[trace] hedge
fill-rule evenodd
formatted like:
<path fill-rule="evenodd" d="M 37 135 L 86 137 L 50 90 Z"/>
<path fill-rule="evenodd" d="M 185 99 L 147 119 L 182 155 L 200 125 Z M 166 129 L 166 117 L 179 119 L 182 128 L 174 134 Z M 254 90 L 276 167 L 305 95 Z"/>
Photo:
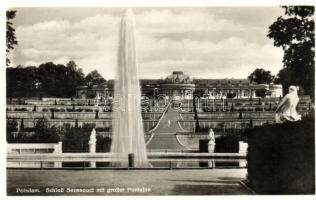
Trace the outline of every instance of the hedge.
<path fill-rule="evenodd" d="M 215 148 L 215 152 L 218 153 L 238 153 L 239 149 L 239 140 L 240 136 L 237 134 L 230 133 L 219 137 L 215 140 L 216 143 Z"/>
<path fill-rule="evenodd" d="M 247 131 L 248 143 L 248 155 L 247 153 L 248 171 L 247 180 L 250 187 L 259 194 L 315 194 L 315 160 L 314 119 L 305 119 L 298 122 L 289 122 L 282 124 L 275 124 L 252 128 Z"/>

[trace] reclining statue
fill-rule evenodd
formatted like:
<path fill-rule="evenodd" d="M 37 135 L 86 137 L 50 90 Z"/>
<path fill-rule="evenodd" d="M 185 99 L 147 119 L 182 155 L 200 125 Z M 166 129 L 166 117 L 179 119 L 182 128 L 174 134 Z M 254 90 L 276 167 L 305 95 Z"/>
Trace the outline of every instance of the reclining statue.
<path fill-rule="evenodd" d="M 298 114 L 296 110 L 296 107 L 299 101 L 298 93 L 298 87 L 294 86 L 290 86 L 289 88 L 289 92 L 282 100 L 278 106 L 276 110 L 276 114 L 275 117 L 276 123 L 283 123 L 288 121 L 292 121 L 290 122 L 301 120 L 301 115 Z"/>

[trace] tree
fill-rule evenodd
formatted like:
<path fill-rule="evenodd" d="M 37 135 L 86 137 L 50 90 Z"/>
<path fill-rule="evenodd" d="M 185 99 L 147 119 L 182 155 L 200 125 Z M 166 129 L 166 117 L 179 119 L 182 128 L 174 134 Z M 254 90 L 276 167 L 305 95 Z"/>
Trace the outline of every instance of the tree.
<path fill-rule="evenodd" d="M 16 11 L 14 10 L 8 10 L 10 11 L 6 11 L 6 16 L 7 20 L 6 25 L 6 54 L 7 52 L 6 59 L 6 65 L 9 66 L 10 62 L 9 57 L 8 59 L 8 54 L 10 51 L 10 50 L 14 49 L 14 45 L 17 45 L 18 43 L 16 39 L 15 33 L 15 29 L 13 27 L 13 23 L 9 20 L 12 20 L 16 15 Z"/>
<path fill-rule="evenodd" d="M 105 80 L 102 76 L 97 70 L 94 70 L 90 72 L 85 78 L 86 82 L 93 85 L 97 85 L 101 84 L 105 82 Z"/>
<path fill-rule="evenodd" d="M 18 124 L 16 119 L 8 119 L 6 123 L 7 123 L 6 130 L 7 128 L 6 133 L 6 139 L 8 143 L 11 143 L 15 141 L 15 139 L 12 133 L 13 132 L 17 132 L 18 130 Z"/>
<path fill-rule="evenodd" d="M 261 68 L 258 68 L 254 70 L 248 77 L 248 79 L 252 82 L 254 82 L 260 84 L 269 84 L 274 81 L 274 77 L 273 74 L 272 76 L 270 71 L 267 71 Z"/>
<path fill-rule="evenodd" d="M 48 62 L 43 64 L 39 65 L 38 70 L 38 74 L 41 78 L 40 83 L 41 81 L 42 89 L 43 93 L 47 96 L 64 97 L 65 97 L 64 94 L 66 94 L 70 91 L 68 91 L 67 76 L 69 77 L 69 75 L 64 65 L 57 65 L 52 62 Z"/>
<path fill-rule="evenodd" d="M 14 67 L 8 67 L 6 68 L 7 96 L 11 98 L 14 97 L 34 97 L 39 95 L 41 86 L 39 80 L 38 74 L 37 73 L 38 69 L 37 68 L 33 66 L 25 67 L 18 65 L 20 66 Z"/>
<path fill-rule="evenodd" d="M 232 99 L 236 97 L 236 93 L 233 93 L 229 92 L 228 94 L 227 92 L 227 97 L 228 99 Z"/>
<path fill-rule="evenodd" d="M 265 98 L 266 96 L 268 91 L 265 89 L 257 89 L 255 92 L 256 96 L 261 98 Z"/>
<path fill-rule="evenodd" d="M 194 117 L 195 121 L 196 119 L 195 124 L 195 132 L 200 132 L 199 119 L 196 106 L 196 98 L 199 98 L 195 96 L 193 96 L 193 103 Z"/>
<path fill-rule="evenodd" d="M 280 16 L 269 28 L 268 37 L 274 40 L 274 45 L 282 48 L 284 52 L 283 61 L 283 68 L 278 75 L 277 82 L 282 84 L 284 89 L 288 88 L 289 85 L 298 85 L 303 87 L 307 94 L 314 96 L 314 67 L 315 63 L 314 58 L 315 54 L 314 21 L 313 17 L 314 13 L 314 6 L 282 6 L 285 10 L 285 16 Z"/>

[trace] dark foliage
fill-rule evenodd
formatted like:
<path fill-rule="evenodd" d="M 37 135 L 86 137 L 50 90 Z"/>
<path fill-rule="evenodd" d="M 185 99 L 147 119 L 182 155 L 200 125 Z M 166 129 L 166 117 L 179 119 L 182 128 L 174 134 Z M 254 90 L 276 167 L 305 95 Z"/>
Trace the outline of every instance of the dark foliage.
<path fill-rule="evenodd" d="M 314 67 L 315 63 L 314 59 L 315 55 L 315 48 L 314 50 L 315 42 L 315 27 L 313 15 L 314 15 L 314 6 L 284 6 L 286 17 L 278 17 L 276 21 L 269 27 L 268 37 L 274 40 L 274 46 L 281 47 L 284 51 L 283 61 L 284 67 L 277 75 L 276 83 L 281 83 L 286 90 L 291 85 L 297 85 L 302 86 L 308 95 L 314 96 L 314 82 L 315 76 Z"/>
<path fill-rule="evenodd" d="M 256 96 L 261 98 L 265 98 L 266 96 L 268 91 L 265 89 L 257 89 L 255 92 Z"/>
<path fill-rule="evenodd" d="M 314 119 L 304 119 L 303 121 L 295 122 L 290 122 L 283 124 L 265 125 L 261 127 L 256 127 L 248 130 L 246 135 L 248 136 L 248 152 L 247 156 L 248 166 L 248 180 L 251 188 L 255 190 L 259 194 L 315 194 L 315 166 Z"/>
<path fill-rule="evenodd" d="M 70 61 L 66 66 L 59 64 L 55 64 L 51 62 L 39 65 L 39 67 L 25 67 L 19 66 L 15 68 L 6 68 L 7 86 L 7 97 L 39 97 L 43 96 L 52 97 L 71 97 L 75 95 L 76 87 L 85 84 L 84 74 L 83 74 L 81 69 L 77 68 L 75 64 L 69 64 L 74 61 Z"/>
<path fill-rule="evenodd" d="M 17 119 L 8 119 L 7 121 L 6 130 L 7 128 L 6 133 L 7 133 L 6 135 L 6 139 L 8 143 L 10 143 L 14 142 L 14 136 L 13 138 L 12 132 L 16 132 L 18 129 L 18 124 L 16 120 Z"/>
<path fill-rule="evenodd" d="M 97 136 L 96 152 L 110 152 L 111 144 L 111 138 L 107 137 L 103 138 L 104 137 Z"/>
<path fill-rule="evenodd" d="M 90 138 L 91 132 L 95 125 L 91 124 L 86 124 L 81 127 L 76 126 L 74 127 L 65 127 L 64 132 L 65 134 L 63 140 L 63 152 L 67 153 L 68 152 L 89 152 L 89 147 L 88 143 Z"/>
<path fill-rule="evenodd" d="M 272 76 L 270 71 L 267 71 L 261 68 L 258 68 L 254 70 L 248 77 L 248 79 L 252 82 L 254 82 L 260 84 L 269 84 L 274 81 L 274 76 Z"/>
<path fill-rule="evenodd" d="M 106 82 L 106 81 L 102 76 L 97 70 L 94 70 L 92 71 L 88 74 L 87 75 L 85 78 L 86 82 L 90 85 L 98 85 Z"/>
<path fill-rule="evenodd" d="M 226 134 L 228 135 L 224 135 L 218 138 L 216 138 L 216 142 L 215 151 L 217 153 L 237 153 L 239 150 L 239 135 L 237 134 Z"/>
<path fill-rule="evenodd" d="M 231 99 L 235 97 L 236 97 L 236 93 L 227 93 L 227 98 Z"/>
<path fill-rule="evenodd" d="M 10 63 L 10 59 L 8 58 L 8 54 L 10 51 L 10 50 L 14 49 L 14 45 L 17 45 L 18 43 L 15 34 L 15 30 L 11 21 L 16 15 L 16 11 L 14 10 L 8 10 L 10 11 L 6 11 L 6 20 L 7 18 L 6 26 L 6 54 L 7 52 L 6 59 L 6 64 L 8 67 Z"/>
<path fill-rule="evenodd" d="M 57 143 L 60 141 L 60 137 L 59 137 L 57 128 L 53 127 L 49 127 L 48 124 L 47 119 L 46 119 L 42 118 L 44 119 L 39 119 L 36 123 L 34 130 L 35 134 L 32 136 L 28 142 L 41 143 Z"/>
<path fill-rule="evenodd" d="M 193 98 L 193 103 L 194 117 L 195 121 L 196 119 L 195 126 L 195 132 L 200 132 L 199 119 L 197 112 L 196 103 L 196 98 L 199 98 L 195 96 Z"/>
<path fill-rule="evenodd" d="M 35 127 L 30 129 L 31 128 L 24 128 L 23 119 L 21 121 L 20 127 L 20 131 L 33 132 L 33 134 L 23 134 L 19 133 L 16 137 L 13 137 L 12 132 L 16 132 L 17 130 L 17 125 L 16 120 L 14 121 L 8 120 L 7 137 L 7 141 L 10 143 L 56 143 L 60 141 L 59 132 L 57 128 L 53 127 L 49 127 L 46 119 L 43 118 L 36 121 Z"/>

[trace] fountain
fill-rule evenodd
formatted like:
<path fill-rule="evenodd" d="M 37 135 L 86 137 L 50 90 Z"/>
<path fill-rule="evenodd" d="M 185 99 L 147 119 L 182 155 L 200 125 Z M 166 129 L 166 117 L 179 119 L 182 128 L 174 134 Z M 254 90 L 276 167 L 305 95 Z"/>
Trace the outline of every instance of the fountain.
<path fill-rule="evenodd" d="M 117 76 L 115 81 L 114 94 L 114 98 L 113 119 L 112 123 L 113 129 L 111 149 L 111 153 L 113 153 L 113 157 L 116 162 L 113 163 L 114 166 L 123 167 L 128 166 L 128 154 L 134 154 L 134 167 L 147 167 L 148 165 L 147 155 L 145 141 L 141 110 L 141 94 L 136 55 L 134 31 L 134 19 L 132 10 L 127 10 L 121 21 L 119 42 L 118 59 Z"/>

